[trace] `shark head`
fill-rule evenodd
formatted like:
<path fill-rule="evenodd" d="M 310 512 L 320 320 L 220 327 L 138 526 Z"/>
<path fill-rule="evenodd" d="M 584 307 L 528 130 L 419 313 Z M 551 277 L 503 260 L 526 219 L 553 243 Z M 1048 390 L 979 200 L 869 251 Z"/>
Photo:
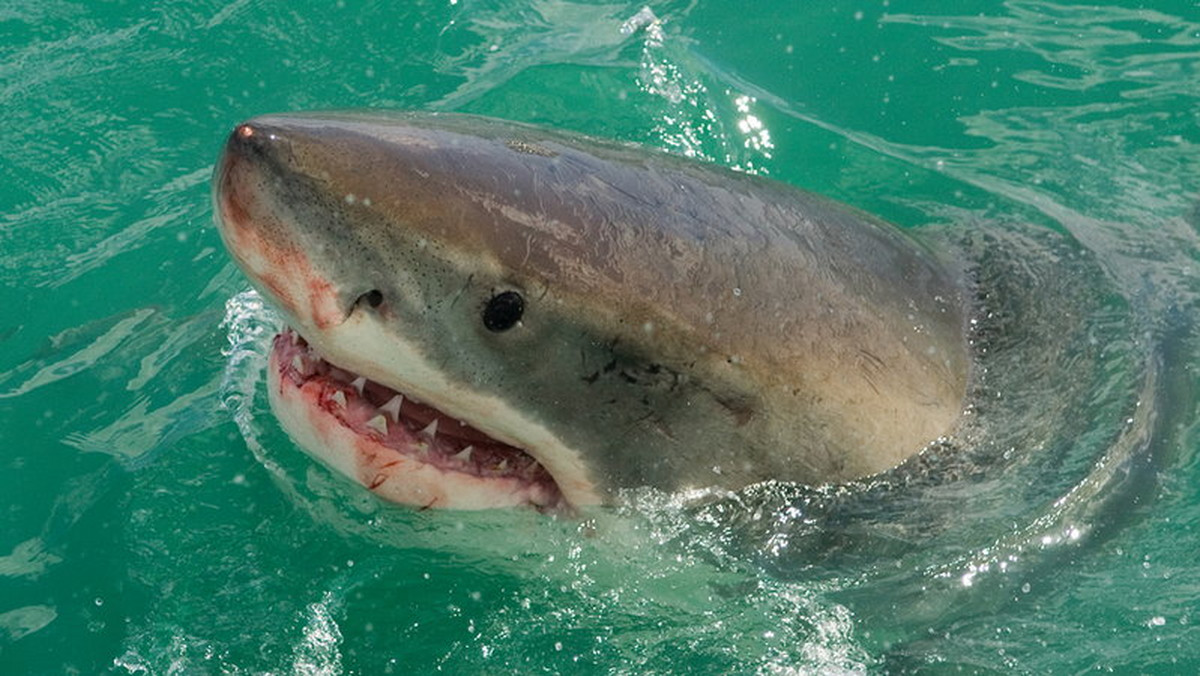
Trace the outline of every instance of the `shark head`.
<path fill-rule="evenodd" d="M 220 233 L 236 262 L 284 314 L 291 328 L 276 338 L 269 369 L 272 406 L 288 433 L 306 450 L 388 500 L 423 506 L 477 508 L 527 504 L 547 508 L 607 503 L 622 487 L 736 487 L 771 478 L 816 482 L 847 479 L 888 469 L 953 427 L 961 407 L 967 368 L 958 282 L 922 248 L 872 219 L 784 186 L 624 146 L 475 117 L 431 114 L 330 113 L 256 117 L 233 130 L 215 172 L 214 199 Z"/>

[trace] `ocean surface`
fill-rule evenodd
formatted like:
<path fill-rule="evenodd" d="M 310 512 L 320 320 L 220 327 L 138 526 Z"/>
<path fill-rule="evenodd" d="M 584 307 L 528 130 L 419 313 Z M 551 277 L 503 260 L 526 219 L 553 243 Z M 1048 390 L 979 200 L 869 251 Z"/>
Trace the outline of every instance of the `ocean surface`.
<path fill-rule="evenodd" d="M 1200 8 L 1192 1 L 1069 4 L 1033 0 L 938 2 L 661 2 L 184 0 L 158 2 L 0 1 L 0 674 L 770 673 L 1200 673 L 1200 483 L 1197 355 L 1200 143 Z M 961 258 L 978 288 L 971 333 L 979 366 L 962 435 L 893 472 L 843 487 L 760 485 L 733 494 L 671 495 L 631 490 L 620 507 L 562 520 L 527 511 L 424 512 L 385 505 L 301 454 L 268 414 L 261 372 L 276 319 L 225 254 L 212 223 L 209 180 L 216 155 L 233 124 L 258 113 L 351 107 L 467 111 L 620 139 L 783 180 L 876 213 Z"/>

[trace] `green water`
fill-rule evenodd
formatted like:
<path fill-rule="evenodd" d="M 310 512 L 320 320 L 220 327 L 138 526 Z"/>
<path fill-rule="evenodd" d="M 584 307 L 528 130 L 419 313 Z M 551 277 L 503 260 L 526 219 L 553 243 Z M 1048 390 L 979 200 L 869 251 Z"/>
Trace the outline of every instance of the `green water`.
<path fill-rule="evenodd" d="M 80 2 L 0 3 L 0 439 L 0 673 L 790 673 L 1196 673 L 1200 668 L 1200 439 L 1195 409 L 1200 91 L 1200 11 L 1193 2 L 1126 3 L 1129 7 L 1035 2 L 746 3 L 732 0 L 652 3 L 658 23 L 635 19 L 642 4 L 443 0 L 439 2 Z M 875 212 L 959 253 L 979 283 L 980 307 L 972 334 L 981 365 L 963 438 L 884 478 L 838 490 L 771 485 L 706 497 L 630 493 L 624 507 L 564 521 L 525 512 L 435 513 L 384 507 L 294 450 L 267 413 L 259 377 L 274 320 L 226 256 L 212 226 L 208 182 L 214 157 L 231 125 L 258 112 L 363 106 L 463 110 L 630 140 L 789 181 Z"/>

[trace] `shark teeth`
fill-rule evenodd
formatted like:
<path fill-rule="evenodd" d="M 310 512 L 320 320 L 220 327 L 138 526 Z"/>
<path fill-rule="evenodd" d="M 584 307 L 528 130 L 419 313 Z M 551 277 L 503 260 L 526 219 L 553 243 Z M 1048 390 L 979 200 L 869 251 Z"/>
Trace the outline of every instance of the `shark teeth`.
<path fill-rule="evenodd" d="M 404 400 L 404 396 L 397 394 L 390 399 L 387 403 L 379 407 L 381 411 L 391 415 L 393 421 L 399 422 L 400 408 Z"/>
<path fill-rule="evenodd" d="M 411 462 L 427 463 L 445 472 L 458 472 L 484 479 L 514 478 L 537 482 L 545 481 L 544 470 L 518 448 L 508 448 L 506 444 L 489 440 L 469 444 L 473 436 L 459 432 L 459 427 L 471 431 L 471 423 L 450 417 L 439 411 L 430 411 L 415 398 L 397 391 L 383 383 L 330 364 L 297 333 L 292 330 L 278 339 L 274 348 L 279 354 L 279 375 L 287 375 L 298 389 L 310 384 L 318 386 L 304 391 L 315 392 L 315 404 L 366 440 L 408 456 Z"/>
<path fill-rule="evenodd" d="M 434 418 L 426 427 L 420 430 L 419 434 L 426 436 L 432 441 L 436 436 L 438 425 L 438 419 Z"/>
<path fill-rule="evenodd" d="M 366 426 L 378 432 L 381 436 L 388 436 L 388 425 L 386 417 L 384 415 L 380 414 L 369 420 L 366 424 Z"/>

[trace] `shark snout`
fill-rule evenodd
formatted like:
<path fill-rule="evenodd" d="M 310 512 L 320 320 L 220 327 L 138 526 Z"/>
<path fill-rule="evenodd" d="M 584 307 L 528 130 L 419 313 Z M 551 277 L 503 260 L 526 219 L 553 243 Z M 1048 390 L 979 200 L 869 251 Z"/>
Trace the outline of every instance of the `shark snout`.
<path fill-rule="evenodd" d="M 262 225 L 262 194 L 270 178 L 265 170 L 276 154 L 281 140 L 279 135 L 251 123 L 244 123 L 236 126 L 229 135 L 215 170 L 214 193 L 219 224 L 224 235 L 229 229 L 242 229 Z"/>
<path fill-rule="evenodd" d="M 224 153 L 228 157 L 256 158 L 261 161 L 276 161 L 281 154 L 287 154 L 290 144 L 287 133 L 277 126 L 255 120 L 251 120 L 237 125 L 231 132 L 227 140 Z"/>
<path fill-rule="evenodd" d="M 295 195 L 290 194 L 292 173 L 290 142 L 282 130 L 252 121 L 237 125 L 230 134 L 216 167 L 213 200 L 217 226 L 223 240 L 234 258 L 257 288 L 264 292 L 286 312 L 298 327 L 321 330 L 344 322 L 347 312 L 335 286 L 310 256 L 304 230 L 298 224 L 294 210 Z"/>

